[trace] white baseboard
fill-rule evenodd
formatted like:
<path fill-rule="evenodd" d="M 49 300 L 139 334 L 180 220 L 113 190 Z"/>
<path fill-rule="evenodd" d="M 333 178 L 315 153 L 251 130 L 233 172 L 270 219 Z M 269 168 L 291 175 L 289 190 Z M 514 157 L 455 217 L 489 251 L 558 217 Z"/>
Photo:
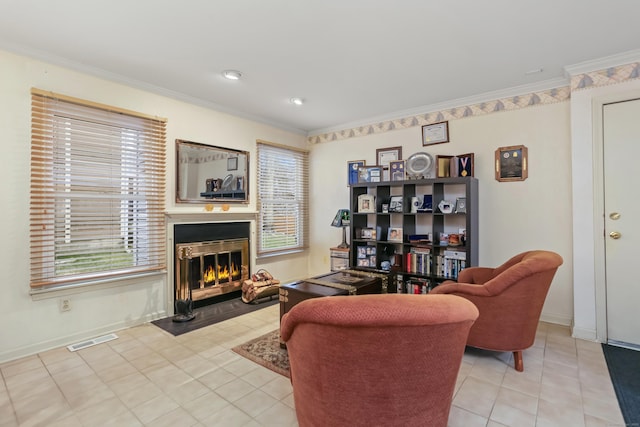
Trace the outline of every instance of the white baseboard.
<path fill-rule="evenodd" d="M 546 314 L 542 313 L 539 321 L 566 326 L 571 326 L 572 322 L 572 319 L 568 317 L 564 316 Z"/>
<path fill-rule="evenodd" d="M 0 363 L 6 362 L 29 356 L 56 348 L 67 346 L 76 342 L 93 338 L 102 335 L 137 326 L 162 318 L 167 317 L 167 313 L 164 311 L 148 314 L 132 323 L 130 319 L 123 320 L 115 323 L 90 330 L 80 332 L 73 334 L 55 338 L 50 340 L 32 344 L 5 352 L 0 353 Z"/>
<path fill-rule="evenodd" d="M 598 341 L 596 331 L 595 329 L 590 329 L 580 328 L 573 326 L 572 331 L 572 337 L 578 339 L 597 342 Z"/>

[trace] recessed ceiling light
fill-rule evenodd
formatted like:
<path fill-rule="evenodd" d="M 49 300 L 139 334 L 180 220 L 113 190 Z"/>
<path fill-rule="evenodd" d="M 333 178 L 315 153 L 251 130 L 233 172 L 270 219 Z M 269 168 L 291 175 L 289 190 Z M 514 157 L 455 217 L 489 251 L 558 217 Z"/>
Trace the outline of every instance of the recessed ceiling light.
<path fill-rule="evenodd" d="M 242 75 L 241 72 L 240 72 L 236 70 L 226 70 L 222 73 L 225 78 L 231 80 L 239 80 Z"/>
<path fill-rule="evenodd" d="M 299 98 L 291 98 L 290 101 L 292 103 L 299 106 L 303 105 L 304 101 L 303 99 Z"/>

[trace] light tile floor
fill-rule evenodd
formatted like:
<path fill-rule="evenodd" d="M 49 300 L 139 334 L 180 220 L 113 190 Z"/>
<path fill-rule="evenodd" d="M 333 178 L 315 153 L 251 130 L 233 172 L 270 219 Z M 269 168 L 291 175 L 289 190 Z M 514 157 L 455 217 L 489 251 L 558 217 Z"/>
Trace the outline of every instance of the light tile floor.
<path fill-rule="evenodd" d="M 72 353 L 63 347 L 0 365 L 0 427 L 17 426 L 155 426 L 297 426 L 291 389 L 288 379 L 237 355 L 230 348 L 277 328 L 279 324 L 279 307 L 276 305 L 177 337 L 149 324 L 118 332 L 119 339 Z M 451 427 L 496 426 L 587 427 L 624 425 L 600 345 L 571 338 L 568 327 L 540 323 L 534 346 L 524 353 L 525 372 L 519 373 L 512 368 L 511 354 L 467 350 L 459 374 L 449 421 Z"/>

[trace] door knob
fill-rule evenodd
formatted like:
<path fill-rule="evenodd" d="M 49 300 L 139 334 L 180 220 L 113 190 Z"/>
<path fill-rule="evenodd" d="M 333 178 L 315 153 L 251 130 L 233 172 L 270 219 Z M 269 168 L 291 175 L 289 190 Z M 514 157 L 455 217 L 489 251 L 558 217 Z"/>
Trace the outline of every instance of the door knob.
<path fill-rule="evenodd" d="M 618 220 L 620 217 L 620 213 L 616 212 L 612 212 L 609 216 L 611 220 Z"/>
<path fill-rule="evenodd" d="M 618 239 L 622 236 L 621 235 L 620 233 L 616 231 L 613 231 L 609 233 L 609 235 L 613 240 Z"/>

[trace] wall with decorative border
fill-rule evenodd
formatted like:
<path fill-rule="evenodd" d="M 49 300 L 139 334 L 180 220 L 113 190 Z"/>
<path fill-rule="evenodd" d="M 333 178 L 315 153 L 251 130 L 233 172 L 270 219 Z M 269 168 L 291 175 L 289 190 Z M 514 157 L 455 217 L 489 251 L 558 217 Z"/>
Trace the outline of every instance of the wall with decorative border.
<path fill-rule="evenodd" d="M 307 137 L 309 143 L 314 144 L 388 132 L 394 130 L 426 125 L 443 121 L 453 120 L 530 107 L 561 102 L 569 100 L 573 91 L 618 83 L 639 78 L 640 74 L 640 61 L 628 64 L 571 76 L 570 85 L 495 100 L 476 104 L 410 116 L 332 132 Z"/>

